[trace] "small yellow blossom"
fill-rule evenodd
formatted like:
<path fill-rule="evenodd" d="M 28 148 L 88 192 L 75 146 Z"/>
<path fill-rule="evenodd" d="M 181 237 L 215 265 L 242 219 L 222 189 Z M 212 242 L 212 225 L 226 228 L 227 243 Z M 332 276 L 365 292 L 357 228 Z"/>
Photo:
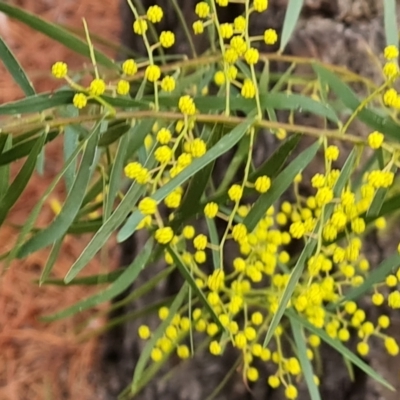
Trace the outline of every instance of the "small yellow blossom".
<path fill-rule="evenodd" d="M 158 23 L 162 20 L 163 16 L 163 11 L 161 7 L 157 5 L 154 5 L 149 7 L 146 14 L 149 21 L 153 23 Z"/>
<path fill-rule="evenodd" d="M 125 75 L 129 76 L 133 76 L 137 71 L 138 70 L 136 62 L 132 59 L 129 59 L 125 61 L 124 62 L 122 65 L 122 70 Z"/>
<path fill-rule="evenodd" d="M 171 227 L 165 227 L 157 229 L 154 236 L 157 242 L 161 244 L 167 244 L 173 239 L 174 235 L 173 231 Z"/>
<path fill-rule="evenodd" d="M 156 140 L 161 144 L 165 145 L 169 143 L 171 141 L 172 135 L 169 129 L 165 128 L 161 128 L 157 133 Z"/>
<path fill-rule="evenodd" d="M 397 46 L 393 45 L 388 45 L 384 50 L 384 56 L 386 60 L 393 60 L 399 57 L 399 52 Z"/>
<path fill-rule="evenodd" d="M 51 71 L 53 76 L 58 79 L 61 79 L 68 75 L 68 67 L 66 63 L 62 62 L 55 62 L 57 63 L 53 64 Z"/>
<path fill-rule="evenodd" d="M 194 102 L 192 98 L 188 95 L 183 95 L 185 96 L 181 96 L 178 103 L 178 107 L 182 114 L 189 115 L 194 115 L 196 111 L 195 103 Z"/>
<path fill-rule="evenodd" d="M 128 81 L 124 80 L 119 80 L 117 84 L 117 89 L 116 87 L 117 94 L 122 95 L 126 95 L 129 93 L 130 89 L 130 84 Z"/>
<path fill-rule="evenodd" d="M 231 200 L 236 202 L 240 201 L 241 198 L 243 193 L 242 190 L 241 186 L 237 184 L 233 184 L 228 191 L 228 195 Z"/>
<path fill-rule="evenodd" d="M 73 104 L 76 108 L 81 109 L 85 107 L 87 103 L 87 97 L 85 94 L 81 93 L 78 93 L 74 95 L 73 100 Z"/>
<path fill-rule="evenodd" d="M 247 49 L 244 55 L 244 57 L 246 61 L 249 65 L 253 65 L 257 63 L 259 59 L 259 53 L 257 49 L 255 48 L 251 48 Z"/>
<path fill-rule="evenodd" d="M 337 146 L 335 146 L 331 145 L 333 146 L 328 146 L 325 151 L 325 156 L 327 160 L 331 161 L 335 161 L 338 159 L 339 155 L 339 150 Z"/>
<path fill-rule="evenodd" d="M 162 79 L 161 84 L 161 89 L 166 92 L 171 92 L 175 90 L 176 84 L 174 77 L 170 76 L 166 76 Z"/>
<path fill-rule="evenodd" d="M 204 212 L 206 217 L 211 219 L 216 217 L 216 216 L 218 212 L 218 204 L 213 202 L 210 202 L 209 204 L 208 202 L 204 208 Z"/>
<path fill-rule="evenodd" d="M 226 39 L 230 39 L 233 35 L 234 31 L 233 32 L 233 27 L 231 23 L 224 23 L 220 25 L 220 33 L 222 38 Z"/>
<path fill-rule="evenodd" d="M 268 45 L 272 45 L 276 43 L 278 39 L 278 36 L 276 30 L 272 29 L 266 29 L 264 33 L 264 42 Z"/>
<path fill-rule="evenodd" d="M 199 21 L 195 21 L 192 26 L 193 30 L 193 31 L 195 34 L 196 35 L 202 34 L 204 31 L 204 25 L 202 21 L 198 20 Z"/>
<path fill-rule="evenodd" d="M 201 18 L 206 18 L 209 16 L 210 12 L 210 8 L 208 3 L 204 1 L 200 1 L 202 2 L 197 3 L 195 8 L 195 12 L 198 17 Z"/>
<path fill-rule="evenodd" d="M 148 81 L 153 82 L 154 82 L 158 81 L 161 75 L 161 71 L 159 66 L 155 65 L 150 65 L 146 68 L 145 73 L 145 77 Z"/>
<path fill-rule="evenodd" d="M 268 0 L 254 0 L 253 6 L 255 11 L 259 12 L 260 13 L 266 11 L 268 7 Z"/>
<path fill-rule="evenodd" d="M 144 35 L 148 28 L 148 25 L 146 20 L 142 19 L 137 19 L 139 20 L 135 20 L 133 26 L 134 33 L 138 34 L 139 35 Z"/>
<path fill-rule="evenodd" d="M 169 31 L 163 31 L 164 32 L 161 32 L 159 40 L 163 48 L 169 48 L 173 46 L 175 42 L 175 36 L 173 32 Z"/>
<path fill-rule="evenodd" d="M 271 180 L 268 176 L 264 175 L 259 177 L 258 177 L 256 181 L 255 182 L 255 188 L 258 192 L 263 193 L 265 193 L 270 189 L 271 185 Z"/>
<path fill-rule="evenodd" d="M 377 131 L 375 131 L 368 135 L 368 145 L 373 149 L 378 149 L 381 147 L 384 140 L 384 135 L 381 133 Z"/>
<path fill-rule="evenodd" d="M 247 78 L 244 81 L 241 91 L 241 95 L 245 98 L 254 98 L 256 94 L 256 88 L 252 80 Z"/>

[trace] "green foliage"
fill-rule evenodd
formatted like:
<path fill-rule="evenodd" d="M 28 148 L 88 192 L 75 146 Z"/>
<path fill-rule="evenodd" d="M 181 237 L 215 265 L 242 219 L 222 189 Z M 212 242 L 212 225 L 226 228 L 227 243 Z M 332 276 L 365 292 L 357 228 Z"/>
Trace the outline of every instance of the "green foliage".
<path fill-rule="evenodd" d="M 284 385 L 287 398 L 294 399 L 298 392 L 292 382 L 303 376 L 313 400 L 320 400 L 314 363 L 309 356 L 309 342 L 322 339 L 350 362 L 388 388 L 393 388 L 345 344 L 352 328 L 359 334 L 358 354 L 366 357 L 370 336 L 380 338 L 389 354 L 398 355 L 399 347 L 385 332 L 385 322 L 371 323 L 356 303 L 362 296 L 371 296 L 374 304 L 385 301 L 392 309 L 400 309 L 400 255 L 395 252 L 373 269 L 367 262 L 368 234 L 397 222 L 400 202 L 397 172 L 400 151 L 398 114 L 400 98 L 393 85 L 398 77 L 398 37 L 395 1 L 386 1 L 384 21 L 388 47 L 382 49 L 384 82 L 373 84 L 350 72 L 310 59 L 300 59 L 315 72 L 305 80 L 295 75 L 299 60 L 282 54 L 293 35 L 304 1 L 289 0 L 277 54 L 268 47 L 279 41 L 274 29 L 267 29 L 262 37 L 253 37 L 248 29 L 254 16 L 267 11 L 267 1 L 244 1 L 242 18 L 231 24 L 219 24 L 216 4 L 223 0 L 198 3 L 196 10 L 199 20 L 189 28 L 176 0 L 172 0 L 193 57 L 164 55 L 176 39 L 171 32 L 156 33 L 157 21 L 163 14 L 162 8 L 137 8 L 127 0 L 135 17 L 134 31 L 145 43 L 148 58 L 117 63 L 93 47 L 86 25 L 84 39 L 9 4 L 0 3 L 0 11 L 91 59 L 91 84 L 87 87 L 81 84 L 82 71 L 70 71 L 62 59 L 53 65 L 52 76 L 64 82 L 54 93 L 36 93 L 29 79 L 29 71 L 24 71 L 5 42 L 0 38 L 0 58 L 26 97 L 0 106 L 0 228 L 9 222 L 7 217 L 35 173 L 46 167 L 45 151 L 47 144 L 63 136 L 63 165 L 20 229 L 16 243 L 10 251 L 0 255 L 7 269 L 13 261 L 45 248 L 50 252 L 37 283 L 41 285 L 105 285 L 98 293 L 43 319 L 49 321 L 67 318 L 115 298 L 136 283 L 131 295 L 110 307 L 117 308 L 152 291 L 174 271 L 181 273 L 182 288 L 174 297 L 156 298 L 154 303 L 107 325 L 105 329 L 129 319 L 139 319 L 158 310 L 162 321 L 154 333 L 143 323 L 138 334 L 147 342 L 137 364 L 131 385 L 123 394 L 136 394 L 157 374 L 175 350 L 182 360 L 197 354 L 194 332 L 205 335 L 201 346 L 217 357 L 229 348 L 235 348 L 239 359 L 229 374 L 233 374 L 239 365 L 246 384 L 261 378 L 252 361 L 256 357 L 276 365 L 276 373 L 267 378 L 270 386 Z M 119 243 L 137 234 L 147 238 L 146 244 L 124 270 L 93 276 L 78 276 L 115 235 Z M 67 236 L 91 233 L 92 238 L 61 281 L 50 277 Z M 34 225 L 59 183 L 65 185 L 67 195 L 62 205 L 56 205 L 54 219 L 46 228 Z M 326 127 L 322 128 L 294 123 L 296 112 L 309 112 Z M 209 52 L 197 55 L 192 30 L 209 40 Z M 168 265 L 142 285 L 137 284 L 141 271 L 152 272 L 155 263 Z M 368 127 L 367 136 L 356 135 L 351 124 L 356 119 Z M 287 63 L 287 69 L 280 74 L 271 69 L 271 59 Z M 363 84 L 369 95 L 360 99 L 351 83 Z M 20 171 L 10 181 L 10 167 L 20 161 Z M 284 339 L 291 344 L 290 354 L 279 345 Z M 272 341 L 278 350 L 271 355 L 268 347 Z M 255 161 L 260 150 L 264 153 L 260 163 Z M 224 379 L 210 398 L 222 388 Z M 302 88 L 293 94 L 293 85 Z"/>

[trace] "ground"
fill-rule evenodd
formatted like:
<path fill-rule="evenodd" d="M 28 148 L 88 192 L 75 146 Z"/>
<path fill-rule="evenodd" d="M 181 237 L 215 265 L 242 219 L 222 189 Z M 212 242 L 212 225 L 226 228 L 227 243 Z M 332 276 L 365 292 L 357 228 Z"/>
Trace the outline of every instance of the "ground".
<path fill-rule="evenodd" d="M 99 313 L 101 308 L 74 319 L 63 320 L 52 324 L 41 322 L 39 317 L 64 308 L 100 289 L 99 287 L 90 290 L 80 287 L 61 288 L 56 286 L 40 287 L 34 281 L 39 276 L 47 258 L 47 252 L 40 252 L 11 266 L 0 278 L 0 387 L 0 400 L 80 399 L 85 400 L 95 399 L 93 384 L 93 365 L 98 349 L 98 339 L 85 337 L 103 325 L 105 320 Z M 81 66 L 85 59 L 66 49 L 61 45 L 0 13 L 0 36 L 5 40 L 29 75 L 37 91 L 51 90 L 60 84 L 49 76 L 51 65 L 58 60 L 66 61 L 72 69 Z M 82 31 L 82 18 L 85 17 L 91 32 L 118 43 L 120 26 L 117 1 L 99 2 L 95 0 L 66 1 L 38 0 L 11 0 L 10 3 L 51 21 Z M 36 202 L 61 166 L 60 143 L 53 143 L 46 150 L 46 167 L 43 177 L 36 174 L 9 216 L 8 223 L 0 227 L 1 254 L 12 247 L 16 239 L 17 232 L 12 225 L 22 223 L 29 215 Z M 69 237 L 57 262 L 53 273 L 54 277 L 62 278 L 82 249 L 87 238 Z M 22 94 L 0 62 L 0 103 L 21 98 Z M 110 267 L 95 259 L 84 273 L 90 274 L 107 271 Z M 55 215 L 48 204 L 39 219 L 41 225 L 48 223 Z M 62 200 L 64 191 L 60 187 L 54 195 L 54 199 Z M 115 266 L 116 252 L 110 251 L 107 255 Z M 90 316 L 89 327 L 82 330 Z M 112 57 L 115 51 L 105 49 Z M 20 166 L 15 166 L 14 174 Z"/>

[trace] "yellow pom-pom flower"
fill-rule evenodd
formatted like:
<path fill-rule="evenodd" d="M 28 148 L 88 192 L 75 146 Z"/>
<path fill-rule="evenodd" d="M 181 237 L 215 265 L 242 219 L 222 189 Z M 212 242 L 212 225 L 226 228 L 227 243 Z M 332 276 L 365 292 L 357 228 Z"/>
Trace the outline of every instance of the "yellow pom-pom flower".
<path fill-rule="evenodd" d="M 245 53 L 247 49 L 247 45 L 243 37 L 238 35 L 235 35 L 230 41 L 230 45 L 232 49 L 234 49 L 239 56 L 243 56 Z"/>
<path fill-rule="evenodd" d="M 220 25 L 220 34 L 222 38 L 226 39 L 230 39 L 233 35 L 234 31 L 233 30 L 233 25 L 230 23 L 224 23 Z"/>
<path fill-rule="evenodd" d="M 146 14 L 149 21 L 153 23 L 158 23 L 162 20 L 163 16 L 163 11 L 161 7 L 157 5 L 154 5 L 149 7 Z"/>
<path fill-rule="evenodd" d="M 241 95 L 245 98 L 254 98 L 256 94 L 256 88 L 252 80 L 246 78 L 244 81 L 241 91 Z"/>
<path fill-rule="evenodd" d="M 130 84 L 128 81 L 124 80 L 119 80 L 117 84 L 117 89 L 116 87 L 117 94 L 122 95 L 126 95 L 129 93 L 130 89 Z"/>
<path fill-rule="evenodd" d="M 173 153 L 172 149 L 168 146 L 166 145 L 164 145 L 159 147 L 155 150 L 154 155 L 155 159 L 160 163 L 164 164 L 169 162 L 172 158 Z"/>
<path fill-rule="evenodd" d="M 156 213 L 157 209 L 157 201 L 149 197 L 145 197 L 139 202 L 138 207 L 139 210 L 142 214 L 147 215 L 152 215 Z"/>
<path fill-rule="evenodd" d="M 213 202 L 210 202 L 209 204 L 208 202 L 204 208 L 204 212 L 206 217 L 211 219 L 216 217 L 216 216 L 218 212 L 218 204 Z"/>
<path fill-rule="evenodd" d="M 122 65 L 122 70 L 125 75 L 129 76 L 133 76 L 137 72 L 138 68 L 136 63 L 133 59 L 129 59 L 125 61 L 124 61 Z"/>
<path fill-rule="evenodd" d="M 210 8 L 208 3 L 204 1 L 200 1 L 202 2 L 197 3 L 195 8 L 195 12 L 198 17 L 201 18 L 206 18 L 209 16 L 210 12 Z"/>
<path fill-rule="evenodd" d="M 149 338 L 151 334 L 149 327 L 146 325 L 141 325 L 138 329 L 138 334 L 141 339 L 145 340 Z"/>
<path fill-rule="evenodd" d="M 259 59 L 259 51 L 255 48 L 250 48 L 248 49 L 247 49 L 244 55 L 244 57 L 246 61 L 249 65 L 253 65 L 257 63 Z"/>
<path fill-rule="evenodd" d="M 76 108 L 80 109 L 84 108 L 87 104 L 87 100 L 88 100 L 86 95 L 82 93 L 78 93 L 74 95 L 73 100 L 73 104 Z"/>
<path fill-rule="evenodd" d="M 381 133 L 377 131 L 375 131 L 368 135 L 368 145 L 373 149 L 378 149 L 382 146 L 384 139 L 384 135 Z"/>
<path fill-rule="evenodd" d="M 195 21 L 192 26 L 194 34 L 197 35 L 202 34 L 204 31 L 204 25 L 202 21 L 198 20 L 199 21 Z"/>
<path fill-rule="evenodd" d="M 278 39 L 278 36 L 276 30 L 272 29 L 269 29 L 265 30 L 263 38 L 264 38 L 264 42 L 268 45 L 272 45 L 276 43 Z"/>
<path fill-rule="evenodd" d="M 239 33 L 241 33 L 245 31 L 246 27 L 246 20 L 244 16 L 239 16 L 234 19 L 234 29 Z"/>
<path fill-rule="evenodd" d="M 161 144 L 165 145 L 169 143 L 171 141 L 172 135 L 169 129 L 165 128 L 161 128 L 157 133 L 156 140 Z"/>
<path fill-rule="evenodd" d="M 253 6 L 255 11 L 259 12 L 260 13 L 266 11 L 268 7 L 268 0 L 254 0 Z"/>
<path fill-rule="evenodd" d="M 163 355 L 162 351 L 158 348 L 154 348 L 151 352 L 151 358 L 154 362 L 158 362 L 162 360 L 163 356 Z"/>
<path fill-rule="evenodd" d="M 181 96 L 178 103 L 178 107 L 182 114 L 187 115 L 194 115 L 196 111 L 196 109 L 194 101 L 189 95 L 183 95 L 185 96 Z"/>
<path fill-rule="evenodd" d="M 186 359 L 189 358 L 190 354 L 190 350 L 189 350 L 188 346 L 184 345 L 181 345 L 177 347 L 177 353 L 178 357 L 182 359 Z"/>
<path fill-rule="evenodd" d="M 298 391 L 296 387 L 294 385 L 290 384 L 286 387 L 285 392 L 285 397 L 290 400 L 292 400 L 296 399 L 298 395 Z"/>
<path fill-rule="evenodd" d="M 194 238 L 193 243 L 194 248 L 198 250 L 204 250 L 207 246 L 208 241 L 207 236 L 206 236 L 203 234 L 199 234 Z"/>
<path fill-rule="evenodd" d="M 385 47 L 384 52 L 384 56 L 386 60 L 393 60 L 399 57 L 399 51 L 397 47 L 398 46 L 392 45 L 388 45 L 390 46 Z"/>
<path fill-rule="evenodd" d="M 338 159 L 339 155 L 339 150 L 337 146 L 335 146 L 331 145 L 333 146 L 328 146 L 325 151 L 325 158 L 330 161 L 335 161 Z"/>
<path fill-rule="evenodd" d="M 230 48 L 225 51 L 224 58 L 225 62 L 226 62 L 229 64 L 233 64 L 238 60 L 239 56 L 239 55 L 235 49 L 231 48 Z"/>
<path fill-rule="evenodd" d="M 137 19 L 139 20 L 134 21 L 133 27 L 134 33 L 135 33 L 139 35 L 144 35 L 148 28 L 148 25 L 146 20 L 142 19 Z"/>
<path fill-rule="evenodd" d="M 166 76 L 162 79 L 161 84 L 161 89 L 166 92 L 171 92 L 175 90 L 176 84 L 174 77 L 170 76 Z"/>
<path fill-rule="evenodd" d="M 228 6 L 229 0 L 216 0 L 216 2 L 219 6 L 224 7 Z"/>
<path fill-rule="evenodd" d="M 55 62 L 57 63 L 53 64 L 51 71 L 52 74 L 55 78 L 60 79 L 64 78 L 68 73 L 68 67 L 66 63 L 62 62 Z"/>
<path fill-rule="evenodd" d="M 160 40 L 161 46 L 165 48 L 169 48 L 173 46 L 175 42 L 175 36 L 173 32 L 169 31 L 165 31 L 161 32 L 159 40 Z"/>
<path fill-rule="evenodd" d="M 189 149 L 192 156 L 192 157 L 197 158 L 201 157 L 206 153 L 207 149 L 206 144 L 202 139 L 198 138 L 196 138 L 190 143 L 190 147 Z"/>
<path fill-rule="evenodd" d="M 225 84 L 225 75 L 223 71 L 217 71 L 214 75 L 214 81 L 216 85 L 221 86 Z"/>
<path fill-rule="evenodd" d="M 154 236 L 157 242 L 161 244 L 167 244 L 172 241 L 173 237 L 174 237 L 174 233 L 171 227 L 164 227 L 156 230 L 155 235 L 156 236 Z"/>
<path fill-rule="evenodd" d="M 257 179 L 255 182 L 255 188 L 258 192 L 263 193 L 265 193 L 270 189 L 271 185 L 271 180 L 268 176 L 264 175 L 257 178 Z"/>
<path fill-rule="evenodd" d="M 214 340 L 213 342 L 212 340 L 209 346 L 209 350 L 211 354 L 216 356 L 221 354 L 222 350 L 222 349 L 218 341 Z"/>
<path fill-rule="evenodd" d="M 233 201 L 236 202 L 240 201 L 241 198 L 243 193 L 241 186 L 237 184 L 234 184 L 229 188 L 228 193 L 229 198 Z"/>
<path fill-rule="evenodd" d="M 153 82 L 154 82 L 158 81 L 161 75 L 161 71 L 159 66 L 155 65 L 150 65 L 146 68 L 145 73 L 145 77 L 148 81 Z"/>

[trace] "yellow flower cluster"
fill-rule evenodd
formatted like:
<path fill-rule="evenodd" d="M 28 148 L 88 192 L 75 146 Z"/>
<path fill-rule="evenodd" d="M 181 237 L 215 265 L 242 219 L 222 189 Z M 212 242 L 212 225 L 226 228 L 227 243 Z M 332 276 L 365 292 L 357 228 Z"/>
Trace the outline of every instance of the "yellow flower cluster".
<path fill-rule="evenodd" d="M 397 47 L 393 45 L 388 45 L 384 50 L 384 58 L 387 60 L 383 67 L 383 74 L 390 84 L 392 86 L 396 81 L 399 76 L 399 72 L 398 59 L 399 52 Z M 386 106 L 391 107 L 396 109 L 400 109 L 400 96 L 395 88 L 391 87 L 383 93 L 383 101 Z"/>

